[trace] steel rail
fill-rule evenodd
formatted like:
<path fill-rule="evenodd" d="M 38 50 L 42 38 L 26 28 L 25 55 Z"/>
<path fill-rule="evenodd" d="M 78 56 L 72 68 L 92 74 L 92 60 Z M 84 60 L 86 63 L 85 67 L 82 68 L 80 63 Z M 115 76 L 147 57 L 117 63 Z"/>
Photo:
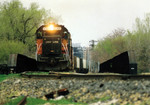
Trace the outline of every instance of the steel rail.
<path fill-rule="evenodd" d="M 86 79 L 84 78 L 88 79 L 92 79 L 92 78 L 96 79 L 107 78 L 111 78 L 109 79 L 113 78 L 126 80 L 129 79 L 150 79 L 150 75 L 137 75 L 123 74 L 101 74 L 103 73 L 99 74 L 66 74 L 62 73 L 62 74 L 60 73 L 56 74 L 42 75 L 33 75 L 25 74 L 25 73 L 20 75 L 23 77 L 34 78 L 54 78 L 58 79 L 71 78 L 81 78 Z"/>

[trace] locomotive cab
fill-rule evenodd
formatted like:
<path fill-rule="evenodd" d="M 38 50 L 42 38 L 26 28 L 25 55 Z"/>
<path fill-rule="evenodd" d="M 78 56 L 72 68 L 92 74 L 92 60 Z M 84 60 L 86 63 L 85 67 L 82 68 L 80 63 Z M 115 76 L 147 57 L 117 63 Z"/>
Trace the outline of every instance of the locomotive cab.
<path fill-rule="evenodd" d="M 71 36 L 67 29 L 62 25 L 52 24 L 48 24 L 50 25 L 42 25 L 36 32 L 36 43 L 37 45 L 36 58 L 40 65 L 38 65 L 40 70 L 42 69 L 45 70 L 51 70 L 58 71 L 65 70 L 69 68 L 71 68 L 72 64 L 72 47 Z"/>

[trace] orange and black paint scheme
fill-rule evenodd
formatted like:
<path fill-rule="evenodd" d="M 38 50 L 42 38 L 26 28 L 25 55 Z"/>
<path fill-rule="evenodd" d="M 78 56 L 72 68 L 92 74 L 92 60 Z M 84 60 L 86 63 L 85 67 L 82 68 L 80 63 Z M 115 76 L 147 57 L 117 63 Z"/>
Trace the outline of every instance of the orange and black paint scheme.
<path fill-rule="evenodd" d="M 37 44 L 36 58 L 39 63 L 38 67 L 40 70 L 57 71 L 64 71 L 72 69 L 73 62 L 72 45 L 72 41 L 70 33 L 63 25 L 60 25 L 52 23 L 51 24 L 45 25 L 43 25 L 37 29 L 36 34 L 36 46 Z"/>

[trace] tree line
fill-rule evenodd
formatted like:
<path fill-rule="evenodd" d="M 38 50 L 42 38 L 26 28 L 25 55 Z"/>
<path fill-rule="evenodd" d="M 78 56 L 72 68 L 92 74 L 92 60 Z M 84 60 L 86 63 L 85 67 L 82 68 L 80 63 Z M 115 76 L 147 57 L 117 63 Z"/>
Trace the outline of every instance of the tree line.
<path fill-rule="evenodd" d="M 137 18 L 135 19 L 135 23 L 133 26 L 133 27 L 132 31 L 126 30 L 121 28 L 115 29 L 112 33 L 108 35 L 104 38 L 100 40 L 99 41 L 97 45 L 95 47 L 92 53 L 92 58 L 97 61 L 104 62 L 121 53 L 125 51 L 134 51 L 134 55 L 136 59 L 136 61 L 138 65 L 138 71 L 139 73 L 144 72 L 149 72 L 150 70 L 150 13 L 149 13 L 145 15 L 144 19 Z"/>
<path fill-rule="evenodd" d="M 18 0 L 13 0 L 10 2 L 6 2 L 0 3 L 0 63 L 6 63 L 8 59 L 9 54 L 14 53 L 18 53 L 25 54 L 29 56 L 31 56 L 35 55 L 36 46 L 35 43 L 35 32 L 38 27 L 43 24 L 46 24 L 50 22 L 55 22 L 57 23 L 60 17 L 56 16 L 49 10 L 45 10 L 44 8 L 40 8 L 36 3 L 31 3 L 29 7 L 27 8 L 24 7 L 22 3 Z"/>

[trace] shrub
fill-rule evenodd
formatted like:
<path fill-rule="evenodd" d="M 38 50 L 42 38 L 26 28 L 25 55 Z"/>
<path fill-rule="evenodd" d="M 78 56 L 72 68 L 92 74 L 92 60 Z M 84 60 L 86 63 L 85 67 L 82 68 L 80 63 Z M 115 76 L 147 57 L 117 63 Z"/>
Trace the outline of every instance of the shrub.
<path fill-rule="evenodd" d="M 24 54 L 28 52 L 28 48 L 27 45 L 26 45 L 21 42 L 17 41 L 12 41 L 4 40 L 2 41 L 1 39 L 0 44 L 0 63 L 5 63 L 6 64 L 8 60 L 10 54 L 16 54 L 21 53 L 19 54 Z"/>

